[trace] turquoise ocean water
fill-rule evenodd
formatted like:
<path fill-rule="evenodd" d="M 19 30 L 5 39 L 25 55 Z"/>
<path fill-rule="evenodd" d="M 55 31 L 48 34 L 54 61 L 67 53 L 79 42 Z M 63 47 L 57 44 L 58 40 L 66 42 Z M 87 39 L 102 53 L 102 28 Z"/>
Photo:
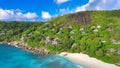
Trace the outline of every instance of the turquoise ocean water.
<path fill-rule="evenodd" d="M 76 64 L 72 62 L 65 58 L 61 57 L 57 55 L 53 55 L 45 56 L 37 55 L 30 52 L 24 50 L 20 48 L 16 48 L 16 47 L 5 44 L 0 44 L 0 68 L 85 68 L 84 66 Z"/>

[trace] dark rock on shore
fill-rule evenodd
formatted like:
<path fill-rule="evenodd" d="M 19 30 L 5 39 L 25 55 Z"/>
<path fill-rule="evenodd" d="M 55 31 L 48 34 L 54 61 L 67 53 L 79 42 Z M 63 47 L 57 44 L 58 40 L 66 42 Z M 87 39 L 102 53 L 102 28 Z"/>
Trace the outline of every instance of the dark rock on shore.
<path fill-rule="evenodd" d="M 21 42 L 15 42 L 17 41 L 11 42 L 2 41 L 1 43 L 3 43 L 15 46 L 15 47 L 19 47 L 26 50 L 34 53 L 35 54 L 42 55 L 46 55 L 55 54 L 57 53 L 53 53 L 44 48 L 32 47 L 28 46 L 28 45 Z"/>

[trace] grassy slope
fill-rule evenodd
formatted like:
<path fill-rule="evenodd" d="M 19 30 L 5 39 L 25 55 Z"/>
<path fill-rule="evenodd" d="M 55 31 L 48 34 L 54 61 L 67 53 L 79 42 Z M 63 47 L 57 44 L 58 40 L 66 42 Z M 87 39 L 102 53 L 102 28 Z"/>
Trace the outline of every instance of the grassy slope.
<path fill-rule="evenodd" d="M 22 42 L 29 44 L 30 46 L 37 47 L 43 47 L 47 48 L 51 51 L 60 52 L 64 51 L 71 52 L 81 52 L 85 53 L 109 63 L 113 63 L 119 65 L 120 63 L 120 54 L 117 53 L 120 51 L 120 10 L 115 10 L 113 11 L 91 11 L 81 12 L 73 14 L 70 14 L 54 18 L 51 20 L 45 23 L 23 23 L 13 25 L 7 24 L 6 28 L 4 27 L 2 23 L 0 23 L 0 27 L 2 25 L 0 28 L 0 31 L 6 31 L 6 34 L 2 35 L 0 33 L 0 40 L 12 41 L 16 40 L 21 41 L 21 38 L 23 35 L 24 39 Z M 49 36 L 49 42 L 46 42 L 46 40 Z M 53 44 L 55 38 L 57 43 L 55 44 Z M 17 27 L 13 27 L 13 26 L 17 25 Z M 7 27 L 12 26 L 9 28 L 7 28 Z M 111 51 L 112 50 L 114 51 Z"/>

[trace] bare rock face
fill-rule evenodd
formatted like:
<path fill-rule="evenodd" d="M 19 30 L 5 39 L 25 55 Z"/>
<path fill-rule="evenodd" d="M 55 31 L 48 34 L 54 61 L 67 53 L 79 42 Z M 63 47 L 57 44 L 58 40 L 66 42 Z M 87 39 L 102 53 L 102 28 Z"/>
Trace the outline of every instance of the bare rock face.
<path fill-rule="evenodd" d="M 89 24 L 91 21 L 90 14 L 86 12 L 78 12 L 80 13 L 72 14 L 69 16 L 70 20 L 71 20 L 80 24 Z"/>
<path fill-rule="evenodd" d="M 118 48 L 117 51 L 118 54 L 120 54 L 120 48 Z"/>

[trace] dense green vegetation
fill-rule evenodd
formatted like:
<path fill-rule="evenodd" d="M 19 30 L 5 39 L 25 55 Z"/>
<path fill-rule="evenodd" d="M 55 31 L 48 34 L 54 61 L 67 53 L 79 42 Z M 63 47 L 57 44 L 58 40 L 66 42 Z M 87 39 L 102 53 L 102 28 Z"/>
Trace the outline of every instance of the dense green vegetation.
<path fill-rule="evenodd" d="M 30 23 L 24 22 L 14 22 L 16 21 L 10 22 L 0 22 L 0 41 L 19 41 L 25 43 L 26 43 L 30 46 L 35 47 L 44 47 L 51 51 L 52 52 L 61 52 L 65 51 L 70 52 L 75 52 L 79 53 L 82 52 L 89 55 L 97 58 L 101 60 L 109 63 L 113 63 L 117 65 L 120 65 L 120 10 L 115 10 L 113 11 L 91 11 L 81 12 L 73 14 L 70 14 L 54 18 L 49 21 L 44 23 L 40 22 L 28 22 Z"/>

